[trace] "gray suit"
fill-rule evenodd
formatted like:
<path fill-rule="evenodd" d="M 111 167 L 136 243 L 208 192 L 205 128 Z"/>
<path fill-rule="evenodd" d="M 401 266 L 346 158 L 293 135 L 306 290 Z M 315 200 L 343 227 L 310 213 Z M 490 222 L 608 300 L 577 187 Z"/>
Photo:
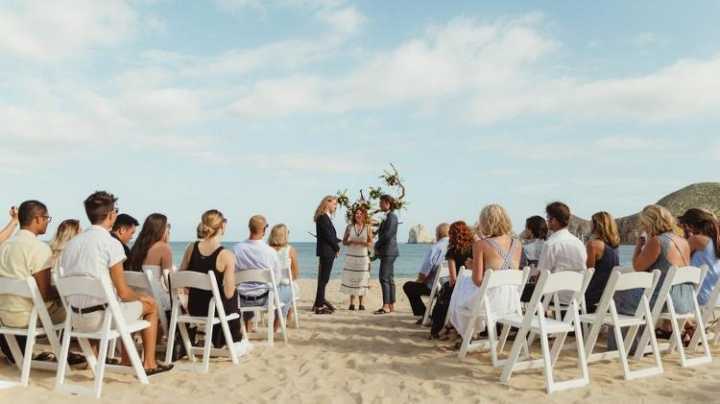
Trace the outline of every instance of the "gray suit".
<path fill-rule="evenodd" d="M 375 255 L 380 258 L 380 264 L 379 279 L 382 291 L 383 299 L 383 304 L 394 304 L 396 300 L 395 295 L 394 270 L 394 263 L 399 254 L 397 243 L 398 218 L 393 212 L 389 212 L 386 219 L 380 226 L 378 233 L 378 239 L 375 245 Z"/>

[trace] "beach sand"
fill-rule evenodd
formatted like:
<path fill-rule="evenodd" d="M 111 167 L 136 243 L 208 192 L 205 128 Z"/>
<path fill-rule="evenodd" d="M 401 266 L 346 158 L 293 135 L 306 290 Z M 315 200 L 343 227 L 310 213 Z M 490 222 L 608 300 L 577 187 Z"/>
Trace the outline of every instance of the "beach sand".
<path fill-rule="evenodd" d="M 402 290 L 403 280 L 397 280 L 398 313 L 378 316 L 371 313 L 380 306 L 379 286 L 376 280 L 372 282 L 366 312 L 348 312 L 346 298 L 338 293 L 338 281 L 332 281 L 328 287 L 329 298 L 339 310 L 333 315 L 314 315 L 309 312 L 315 292 L 315 280 L 301 280 L 301 329 L 289 329 L 289 345 L 285 346 L 279 335 L 272 349 L 261 342 L 262 334 L 255 335 L 255 349 L 235 367 L 225 358 L 212 359 L 209 374 L 200 374 L 188 370 L 187 361 L 181 361 L 175 371 L 151 377 L 149 385 L 140 385 L 131 376 L 111 374 L 106 376 L 102 401 L 134 404 L 183 403 L 396 403 L 400 402 L 511 403 L 568 402 L 599 403 L 648 402 L 720 402 L 720 346 L 713 349 L 715 360 L 712 364 L 689 369 L 680 368 L 677 354 L 664 357 L 665 374 L 649 379 L 625 381 L 618 361 L 590 364 L 591 386 L 549 395 L 545 394 L 542 369 L 516 372 L 508 385 L 499 384 L 500 370 L 492 368 L 488 353 L 472 353 L 464 363 L 459 361 L 449 342 L 428 341 L 428 328 L 416 326 Z M 58 403 L 94 403 L 95 399 L 74 397 L 53 392 L 54 372 L 32 370 L 30 387 L 0 390 L 0 402 L 18 404 L 49 402 Z M 561 356 L 559 371 L 561 377 L 574 377 L 577 371 L 570 351 Z M 17 378 L 19 373 L 4 364 L 0 367 L 0 379 Z M 75 371 L 72 380 L 90 385 L 89 371 Z"/>

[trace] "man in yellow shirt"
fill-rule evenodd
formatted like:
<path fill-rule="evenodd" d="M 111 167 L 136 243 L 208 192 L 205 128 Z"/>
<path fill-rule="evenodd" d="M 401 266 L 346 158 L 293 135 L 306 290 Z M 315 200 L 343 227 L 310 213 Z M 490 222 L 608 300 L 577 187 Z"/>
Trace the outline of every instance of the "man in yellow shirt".
<path fill-rule="evenodd" d="M 58 323 L 62 322 L 66 316 L 61 304 L 58 299 L 57 291 L 52 287 L 50 266 L 51 248 L 36 237 L 45 233 L 51 218 L 48 214 L 47 208 L 42 202 L 31 200 L 22 203 L 18 209 L 18 218 L 20 229 L 15 236 L 0 246 L 0 277 L 16 279 L 25 279 L 30 276 L 34 277 L 53 322 Z M 27 327 L 33 303 L 30 299 L 11 295 L 0 295 L 0 322 L 3 326 L 23 328 Z M 0 346 L 7 357 L 11 358 L 5 339 L 0 337 Z M 18 337 L 19 344 L 24 347 L 24 338 Z"/>

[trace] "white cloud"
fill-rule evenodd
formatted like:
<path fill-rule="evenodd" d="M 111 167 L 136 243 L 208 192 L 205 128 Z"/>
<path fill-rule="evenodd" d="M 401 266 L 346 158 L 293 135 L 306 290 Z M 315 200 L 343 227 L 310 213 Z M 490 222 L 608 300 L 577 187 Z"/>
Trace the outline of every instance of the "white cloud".
<path fill-rule="evenodd" d="M 318 17 L 332 27 L 336 31 L 341 33 L 350 34 L 355 33 L 366 21 L 368 19 L 353 6 L 348 6 L 348 7 L 319 11 Z"/>
<path fill-rule="evenodd" d="M 633 37 L 631 41 L 633 45 L 637 47 L 642 48 L 648 47 L 657 44 L 659 41 L 657 35 L 651 32 L 643 32 Z"/>
<path fill-rule="evenodd" d="M 658 151 L 672 149 L 675 145 L 671 142 L 657 136 L 610 136 L 598 139 L 593 142 L 594 146 L 600 150 L 606 151 L 629 152 L 647 151 L 652 150 Z"/>
<path fill-rule="evenodd" d="M 292 171 L 315 172 L 337 174 L 342 174 L 372 172 L 378 168 L 378 164 L 347 155 L 330 157 L 326 156 L 321 157 L 310 154 L 281 154 L 261 154 L 247 155 L 238 159 L 240 163 L 248 164 L 260 169 L 278 171 Z"/>
<path fill-rule="evenodd" d="M 51 1 L 33 0 L 26 0 L 0 6 L 0 51 L 26 58 L 42 61 L 63 58 L 77 53 L 91 47 L 113 45 L 131 37 L 137 29 L 139 18 L 127 0 L 55 0 Z"/>

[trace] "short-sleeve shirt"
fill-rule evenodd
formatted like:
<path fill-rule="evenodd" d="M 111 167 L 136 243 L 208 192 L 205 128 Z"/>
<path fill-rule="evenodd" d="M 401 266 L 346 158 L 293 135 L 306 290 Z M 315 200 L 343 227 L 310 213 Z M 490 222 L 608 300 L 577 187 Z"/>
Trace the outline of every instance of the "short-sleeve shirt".
<path fill-rule="evenodd" d="M 273 271 L 277 283 L 282 278 L 282 273 L 278 256 L 277 251 L 268 245 L 262 240 L 248 240 L 235 244 L 233 251 L 236 258 L 236 272 L 248 269 L 268 269 Z M 245 282 L 238 285 L 237 290 L 241 296 L 253 297 L 260 296 L 267 293 L 268 289 L 267 285 L 254 282 Z"/>
<path fill-rule="evenodd" d="M 100 226 L 94 225 L 69 241 L 62 254 L 60 265 L 63 269 L 64 276 L 75 274 L 86 274 L 97 278 L 106 277 L 110 279 L 109 269 L 113 266 L 124 261 L 126 257 L 122 245 L 117 239 L 113 238 L 108 230 Z M 69 301 L 71 305 L 77 308 L 84 308 L 104 303 L 98 299 L 86 296 L 70 296 Z"/>
<path fill-rule="evenodd" d="M 3 243 L 0 249 L 0 276 L 20 280 L 25 279 L 41 271 L 51 267 L 50 259 L 52 255 L 51 249 L 45 242 L 38 240 L 35 234 L 27 230 L 20 230 L 15 237 Z M 15 315 L 26 313 L 28 317 L 33 307 L 32 299 L 8 295 L 0 295 L 0 318 L 3 313 Z"/>

